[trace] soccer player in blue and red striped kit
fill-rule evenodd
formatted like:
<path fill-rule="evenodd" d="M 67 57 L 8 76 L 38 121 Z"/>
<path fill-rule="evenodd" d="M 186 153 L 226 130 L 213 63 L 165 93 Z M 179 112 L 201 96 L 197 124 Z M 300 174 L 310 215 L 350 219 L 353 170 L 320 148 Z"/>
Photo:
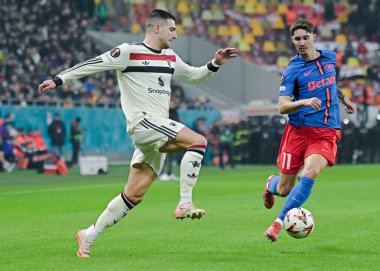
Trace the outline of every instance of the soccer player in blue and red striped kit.
<path fill-rule="evenodd" d="M 335 67 L 336 61 L 336 54 L 328 50 L 316 50 L 314 44 L 316 37 L 313 24 L 306 19 L 299 19 L 290 27 L 291 39 L 298 53 L 290 62 L 283 74 L 280 85 L 278 106 L 281 114 L 288 114 L 289 120 L 284 132 L 280 146 L 277 162 L 280 172 L 279 176 L 269 176 L 263 194 L 264 206 L 269 209 L 273 207 L 275 196 L 288 197 L 278 217 L 266 231 L 264 235 L 273 242 L 277 240 L 282 227 L 285 214 L 292 208 L 300 207 L 309 197 L 316 178 L 323 168 L 334 165 L 337 149 L 337 143 L 340 137 L 340 123 L 339 98 L 345 106 L 347 113 L 351 114 L 355 112 L 354 104 L 337 88 Z M 299 182 L 295 185 L 298 174 L 303 166 L 303 172 Z"/>

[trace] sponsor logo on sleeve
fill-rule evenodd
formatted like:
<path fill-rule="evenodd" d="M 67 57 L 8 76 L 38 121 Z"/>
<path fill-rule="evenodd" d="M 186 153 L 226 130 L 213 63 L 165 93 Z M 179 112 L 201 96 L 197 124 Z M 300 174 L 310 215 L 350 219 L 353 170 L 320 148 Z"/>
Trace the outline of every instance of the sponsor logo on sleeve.
<path fill-rule="evenodd" d="M 111 57 L 116 58 L 120 56 L 120 49 L 116 47 L 117 48 L 113 48 L 110 52 Z"/>
<path fill-rule="evenodd" d="M 280 86 L 279 91 L 280 92 L 282 92 L 286 90 L 286 87 L 284 86 Z"/>

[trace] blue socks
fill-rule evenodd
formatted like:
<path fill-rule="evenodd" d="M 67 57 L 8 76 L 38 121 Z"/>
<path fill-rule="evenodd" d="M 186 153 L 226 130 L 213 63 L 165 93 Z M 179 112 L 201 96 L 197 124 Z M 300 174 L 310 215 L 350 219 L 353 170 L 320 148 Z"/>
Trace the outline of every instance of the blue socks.
<path fill-rule="evenodd" d="M 277 185 L 279 181 L 279 176 L 276 176 L 274 177 L 270 180 L 268 184 L 268 188 L 269 192 L 275 195 L 279 195 L 277 193 Z"/>
<path fill-rule="evenodd" d="M 302 176 L 300 182 L 294 186 L 287 198 L 287 199 L 283 208 L 281 212 L 278 217 L 281 221 L 283 221 L 287 212 L 291 209 L 301 207 L 303 203 L 307 200 L 311 193 L 311 191 L 315 181 L 312 179 Z M 272 180 L 269 184 L 270 186 L 271 184 Z"/>

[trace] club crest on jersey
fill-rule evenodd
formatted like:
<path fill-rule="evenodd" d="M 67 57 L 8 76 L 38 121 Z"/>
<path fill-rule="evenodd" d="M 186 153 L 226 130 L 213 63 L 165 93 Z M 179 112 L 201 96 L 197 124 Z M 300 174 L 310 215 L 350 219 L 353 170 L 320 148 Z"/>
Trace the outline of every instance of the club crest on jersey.
<path fill-rule="evenodd" d="M 116 47 L 117 48 L 113 48 L 110 52 L 110 55 L 114 58 L 116 58 L 120 56 L 120 49 Z"/>
<path fill-rule="evenodd" d="M 165 78 L 162 76 L 161 75 L 158 79 L 158 83 L 160 86 L 164 86 L 165 84 Z"/>
<path fill-rule="evenodd" d="M 325 65 L 325 70 L 328 72 L 330 72 L 334 70 L 334 65 L 330 63 L 329 63 Z"/>

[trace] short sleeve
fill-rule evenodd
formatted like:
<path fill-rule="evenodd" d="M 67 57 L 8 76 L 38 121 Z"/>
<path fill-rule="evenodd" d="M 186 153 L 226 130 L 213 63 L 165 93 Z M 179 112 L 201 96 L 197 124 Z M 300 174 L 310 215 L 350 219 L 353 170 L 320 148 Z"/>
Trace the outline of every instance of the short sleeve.
<path fill-rule="evenodd" d="M 292 97 L 293 95 L 293 91 L 295 86 L 296 76 L 297 75 L 296 71 L 287 69 L 288 70 L 285 70 L 281 78 L 281 81 L 279 89 L 279 96 L 288 96 Z"/>

